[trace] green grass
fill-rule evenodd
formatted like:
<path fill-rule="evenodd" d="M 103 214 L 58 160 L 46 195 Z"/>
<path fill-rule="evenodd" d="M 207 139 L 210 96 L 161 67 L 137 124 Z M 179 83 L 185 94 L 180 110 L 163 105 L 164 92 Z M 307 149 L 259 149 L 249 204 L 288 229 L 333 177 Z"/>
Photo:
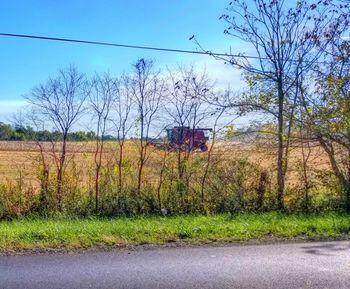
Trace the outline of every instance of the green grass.
<path fill-rule="evenodd" d="M 343 239 L 350 238 L 350 215 L 337 213 L 328 213 L 317 215 L 310 215 L 294 214 L 290 215 L 278 213 L 265 213 L 259 214 L 245 213 L 236 215 L 194 216 L 127 218 L 105 219 L 98 218 L 80 219 L 72 218 L 32 219 L 28 218 L 10 221 L 0 221 L 0 251 L 4 252 L 9 251 L 42 248 L 63 248 L 67 249 L 80 248 L 87 248 L 95 246 L 119 246 L 149 244 L 164 244 L 172 242 L 183 241 L 187 243 L 197 243 L 215 241 L 223 241 L 227 242 L 256 240 L 260 241 L 306 239 L 330 239 L 339 238 Z"/>

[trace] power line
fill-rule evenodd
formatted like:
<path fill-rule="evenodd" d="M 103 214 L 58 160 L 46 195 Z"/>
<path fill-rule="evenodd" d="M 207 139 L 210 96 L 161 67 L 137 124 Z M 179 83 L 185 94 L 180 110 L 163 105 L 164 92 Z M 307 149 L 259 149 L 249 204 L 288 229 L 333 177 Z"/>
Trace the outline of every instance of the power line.
<path fill-rule="evenodd" d="M 268 60 L 268 58 L 238 54 L 218 53 L 219 52 L 203 51 L 189 50 L 168 48 L 134 45 L 106 42 L 76 39 L 62 38 L 46 36 L 36 35 L 23 34 L 5 33 L 0 33 L 0 36 L 7 37 L 11 37 L 42 40 L 55 41 L 85 44 L 107 46 L 125 48 L 137 49 L 158 51 L 178 53 L 194 54 L 203 55 L 209 55 L 219 57 L 225 57 L 240 58 L 251 59 Z M 322 64 L 331 64 L 326 62 L 320 62 L 316 61 L 313 63 Z M 300 62 L 292 59 L 288 61 L 295 62 Z M 303 60 L 302 62 L 306 63 L 311 61 Z"/>
<path fill-rule="evenodd" d="M 0 36 L 11 37 L 25 38 L 34 39 L 66 42 L 86 44 L 119 47 L 126 48 L 149 50 L 180 53 L 196 54 L 207 55 L 235 57 L 243 57 L 253 59 L 259 59 L 259 57 L 253 56 L 248 56 L 238 55 L 223 53 L 219 53 L 208 51 L 202 51 L 188 50 L 178 49 L 166 48 L 146 46 L 123 44 L 86 40 L 73 39 L 63 38 L 44 36 L 34 35 L 20 34 L 4 33 L 0 33 Z"/>

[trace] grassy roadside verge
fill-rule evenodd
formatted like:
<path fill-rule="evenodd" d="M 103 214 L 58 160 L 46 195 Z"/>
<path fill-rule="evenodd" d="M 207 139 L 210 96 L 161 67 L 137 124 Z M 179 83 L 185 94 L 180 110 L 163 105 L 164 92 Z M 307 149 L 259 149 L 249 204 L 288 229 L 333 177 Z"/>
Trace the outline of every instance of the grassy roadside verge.
<path fill-rule="evenodd" d="M 60 248 L 65 249 L 90 248 L 96 246 L 119 246 L 153 244 L 163 244 L 181 241 L 188 243 L 196 243 L 218 241 L 230 242 L 255 240 L 264 241 L 277 239 L 281 240 L 308 239 L 350 239 L 350 214 L 328 213 L 316 215 L 289 215 L 278 213 L 271 213 L 255 214 L 247 213 L 237 215 L 193 216 L 131 218 L 106 219 L 93 218 L 89 219 L 56 218 L 50 219 L 23 219 L 11 221 L 0 221 L 0 252 L 6 252 L 30 249 Z"/>

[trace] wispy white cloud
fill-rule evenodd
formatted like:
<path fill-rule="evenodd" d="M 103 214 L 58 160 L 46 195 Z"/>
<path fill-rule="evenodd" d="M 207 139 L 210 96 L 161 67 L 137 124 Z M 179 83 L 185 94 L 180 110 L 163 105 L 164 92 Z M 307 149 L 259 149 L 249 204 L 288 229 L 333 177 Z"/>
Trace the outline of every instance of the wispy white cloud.
<path fill-rule="evenodd" d="M 7 122 L 9 122 L 14 114 L 18 113 L 19 111 L 25 107 L 28 103 L 23 99 L 14 100 L 12 99 L 0 99 L 0 121 Z"/>
<path fill-rule="evenodd" d="M 212 59 L 212 60 L 206 62 L 203 66 L 206 70 L 209 76 L 215 81 L 218 88 L 225 89 L 229 87 L 235 90 L 241 90 L 244 86 L 244 82 L 242 79 L 242 71 L 232 66 L 233 65 L 226 64 L 222 61 Z"/>
<path fill-rule="evenodd" d="M 196 57 L 198 56 L 192 56 L 184 58 L 184 64 L 194 64 L 197 69 L 205 69 L 208 74 L 212 79 L 216 81 L 218 88 L 224 89 L 228 87 L 233 90 L 240 91 L 244 88 L 245 84 L 244 80 L 242 78 L 242 70 L 229 64 L 225 64 L 225 61 L 216 59 L 208 55 L 209 56 Z M 223 43 L 218 43 L 215 45 L 210 47 L 209 51 L 219 52 L 223 52 L 235 54 L 256 55 L 256 52 L 252 46 L 244 42 L 240 41 L 235 41 L 231 42 L 227 41 L 227 44 Z M 227 50 L 222 48 L 227 45 Z"/>

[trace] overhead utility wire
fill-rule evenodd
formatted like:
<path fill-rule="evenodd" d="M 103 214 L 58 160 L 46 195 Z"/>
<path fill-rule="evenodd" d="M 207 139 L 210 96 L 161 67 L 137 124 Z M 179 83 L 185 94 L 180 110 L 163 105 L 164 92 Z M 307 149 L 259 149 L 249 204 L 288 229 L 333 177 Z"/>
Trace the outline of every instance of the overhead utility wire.
<path fill-rule="evenodd" d="M 218 52 L 204 51 L 188 50 L 180 49 L 166 48 L 146 46 L 134 45 L 124 44 L 105 42 L 86 40 L 74 39 L 53 37 L 37 35 L 22 34 L 6 33 L 1 33 L 0 31 L 0 36 L 7 37 L 11 37 L 33 39 L 42 40 L 57 41 L 74 43 L 87 44 L 107 46 L 126 48 L 138 49 L 158 51 L 180 53 L 208 55 L 226 57 L 238 58 L 255 59 L 259 59 L 268 60 L 268 58 L 261 57 L 255 56 L 250 56 L 239 54 L 217 53 Z M 299 62 L 298 60 L 290 60 L 288 61 Z M 317 63 L 322 63 L 327 64 L 327 62 L 314 62 Z M 301 62 L 309 62 L 305 60 Z"/>
<path fill-rule="evenodd" d="M 169 52 L 183 53 L 196 54 L 208 55 L 209 54 L 216 56 L 244 57 L 246 58 L 259 59 L 259 57 L 253 56 L 249 56 L 237 55 L 222 53 L 216 53 L 208 51 L 201 51 L 189 50 L 177 49 L 167 48 L 155 47 L 145 46 L 133 45 L 113 43 L 107 42 L 103 42 L 87 40 L 72 39 L 44 36 L 34 35 L 20 34 L 4 33 L 0 33 L 0 36 L 26 38 L 43 40 L 58 41 L 77 43 L 98 45 L 118 47 L 125 48 L 142 49 L 147 50 L 151 50 Z"/>

